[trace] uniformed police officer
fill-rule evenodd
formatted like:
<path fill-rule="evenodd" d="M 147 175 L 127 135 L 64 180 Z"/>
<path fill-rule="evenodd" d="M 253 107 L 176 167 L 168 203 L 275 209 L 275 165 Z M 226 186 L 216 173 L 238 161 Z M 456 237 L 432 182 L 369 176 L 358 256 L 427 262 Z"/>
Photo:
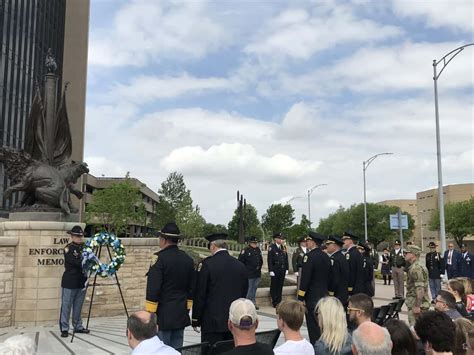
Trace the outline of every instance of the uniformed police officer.
<path fill-rule="evenodd" d="M 195 273 L 193 259 L 183 251 L 179 249 L 177 244 L 182 237 L 178 226 L 173 222 L 168 222 L 158 234 L 160 250 L 154 254 L 150 268 L 147 275 L 146 304 L 146 311 L 157 314 L 158 332 L 159 338 L 166 344 L 176 349 L 183 346 L 184 328 L 190 324 L 189 311 L 192 305 L 192 298 Z"/>
<path fill-rule="evenodd" d="M 261 270 L 263 263 L 263 259 L 261 251 L 258 246 L 258 240 L 255 236 L 251 236 L 248 240 L 248 246 L 242 250 L 238 258 L 238 260 L 244 264 L 247 270 L 248 274 L 248 286 L 247 299 L 251 300 L 254 304 L 256 309 L 260 309 L 256 304 L 256 292 L 261 279 Z"/>
<path fill-rule="evenodd" d="M 247 295 L 248 285 L 248 275 L 247 270 L 244 265 L 228 253 L 227 238 L 227 234 L 221 233 L 216 233 L 205 237 L 209 242 L 208 247 L 211 251 L 211 255 L 203 260 L 197 267 L 197 279 L 193 305 L 192 318 L 192 325 L 195 331 L 199 332 L 198 327 L 201 327 L 201 342 L 209 342 L 211 345 L 218 341 L 229 340 L 233 338 L 228 328 L 229 309 L 232 302 L 239 298 L 243 298 Z"/>
<path fill-rule="evenodd" d="M 440 253 L 436 250 L 437 246 L 434 242 L 430 242 L 428 245 L 431 251 L 427 253 L 425 262 L 429 277 L 429 285 L 432 299 L 432 303 L 434 303 L 437 295 L 441 289 L 441 277 L 444 273 L 444 262 L 442 257 Z"/>
<path fill-rule="evenodd" d="M 408 318 L 410 326 L 413 326 L 418 316 L 424 311 L 429 310 L 428 283 L 428 271 L 424 265 L 419 260 L 421 249 L 415 245 L 411 245 L 407 247 L 405 258 L 408 265 L 407 280 L 407 288 L 406 305 L 408 309 Z"/>
<path fill-rule="evenodd" d="M 373 297 L 374 295 L 373 280 L 374 282 L 374 270 L 373 263 L 371 255 L 371 246 L 367 243 L 359 243 L 358 248 L 359 251 L 363 257 L 363 263 L 364 285 L 364 289 L 363 293 L 367 294 L 368 296 Z"/>
<path fill-rule="evenodd" d="M 462 243 L 461 248 L 461 254 L 460 265 L 459 276 L 462 277 L 467 277 L 473 279 L 474 279 L 474 255 L 467 250 L 467 245 Z"/>
<path fill-rule="evenodd" d="M 328 290 L 331 267 L 331 262 L 329 256 L 319 248 L 325 240 L 325 237 L 313 231 L 308 231 L 309 238 L 307 242 L 307 246 L 310 251 L 304 256 L 300 286 L 298 292 L 298 300 L 304 301 L 307 310 L 306 315 L 306 321 L 311 344 L 313 344 L 320 338 L 321 331 L 314 313 L 315 307 L 318 301 L 322 298 L 328 295 Z"/>
<path fill-rule="evenodd" d="M 302 236 L 304 237 L 300 237 L 297 241 L 298 242 L 298 246 L 293 253 L 292 258 L 292 265 L 295 276 L 299 277 L 300 270 L 302 266 L 303 258 L 307 251 L 307 244 L 306 242 L 307 236 Z"/>
<path fill-rule="evenodd" d="M 404 275 L 405 257 L 405 253 L 401 248 L 401 244 L 399 240 L 394 241 L 394 249 L 390 252 L 390 257 L 392 268 L 392 277 L 394 285 L 395 294 L 395 298 L 404 298 Z"/>
<path fill-rule="evenodd" d="M 67 232 L 71 237 L 71 243 L 67 244 L 64 250 L 65 265 L 65 270 L 63 274 L 61 283 L 62 291 L 61 302 L 60 323 L 61 337 L 68 337 L 69 333 L 69 320 L 72 307 L 72 320 L 73 328 L 75 333 L 89 333 L 89 330 L 83 327 L 81 316 L 81 312 L 86 292 L 86 285 L 87 277 L 82 267 L 83 231 L 80 226 L 74 226 L 71 230 Z"/>
<path fill-rule="evenodd" d="M 275 233 L 273 236 L 274 243 L 269 247 L 267 259 L 269 273 L 271 278 L 270 291 L 272 301 L 272 305 L 276 308 L 281 301 L 282 297 L 282 291 L 285 277 L 288 273 L 289 266 L 286 248 L 283 244 L 285 237 L 280 233 Z"/>
<path fill-rule="evenodd" d="M 331 234 L 325 242 L 328 254 L 331 260 L 331 277 L 329 281 L 329 295 L 333 296 L 339 299 L 344 307 L 347 307 L 348 295 L 349 267 L 349 264 L 341 249 L 344 242 L 337 236 Z"/>
<path fill-rule="evenodd" d="M 344 232 L 342 239 L 344 243 L 344 247 L 346 250 L 345 257 L 349 264 L 349 273 L 348 292 L 349 296 L 355 294 L 360 293 L 364 293 L 364 283 L 363 262 L 363 258 L 356 246 L 358 241 L 358 237 L 349 232 Z"/>

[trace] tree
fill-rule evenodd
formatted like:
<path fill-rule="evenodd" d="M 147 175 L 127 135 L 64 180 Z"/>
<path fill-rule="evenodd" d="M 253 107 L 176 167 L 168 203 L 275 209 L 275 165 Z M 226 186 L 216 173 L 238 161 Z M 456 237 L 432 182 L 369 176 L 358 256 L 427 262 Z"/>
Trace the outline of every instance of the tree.
<path fill-rule="evenodd" d="M 216 233 L 228 233 L 227 227 L 223 225 L 219 224 L 215 225 L 211 223 L 206 223 L 203 227 L 202 233 L 204 237 L 211 234 Z"/>
<path fill-rule="evenodd" d="M 267 232 L 274 233 L 283 232 L 292 226 L 294 219 L 294 210 L 290 204 L 284 204 L 286 205 L 278 204 L 272 204 L 267 210 L 265 214 L 262 217 L 262 226 Z"/>
<path fill-rule="evenodd" d="M 316 230 L 323 235 L 328 235 L 333 234 L 340 235 L 345 231 L 350 231 L 363 240 L 364 236 L 364 208 L 363 204 L 351 205 L 348 209 L 341 207 L 335 212 L 331 214 L 326 218 L 321 220 Z M 398 238 L 399 234 L 398 230 L 390 230 L 389 215 L 398 213 L 398 207 L 394 206 L 389 206 L 367 203 L 367 219 L 368 241 L 374 244 L 375 247 L 382 242 L 390 242 Z M 409 213 L 403 212 L 408 215 L 409 229 L 403 231 L 404 240 L 407 241 L 413 235 L 414 225 L 413 217 Z"/>
<path fill-rule="evenodd" d="M 469 200 L 457 202 L 452 202 L 445 204 L 445 227 L 446 233 L 454 239 L 458 245 L 460 247 L 465 237 L 474 234 L 474 197 L 471 197 Z M 429 229 L 433 231 L 439 230 L 439 211 L 437 208 L 432 214 L 429 225 Z"/>
<path fill-rule="evenodd" d="M 139 221 L 145 221 L 146 217 L 146 212 L 141 193 L 140 188 L 135 186 L 127 173 L 124 181 L 115 183 L 108 187 L 101 190 L 95 190 L 93 193 L 93 201 L 87 205 L 86 214 L 86 223 L 95 224 L 101 224 L 105 229 L 118 235 L 126 234 L 129 225 L 133 223 L 143 224 Z"/>
<path fill-rule="evenodd" d="M 257 209 L 250 204 L 246 204 L 246 207 L 244 211 L 245 235 L 248 236 L 255 236 L 259 239 L 263 238 L 263 233 L 257 214 Z M 237 207 L 232 218 L 228 225 L 228 230 L 229 238 L 234 240 L 238 240 L 238 234 L 239 216 L 238 209 Z"/>
<path fill-rule="evenodd" d="M 205 219 L 201 216 L 199 207 L 198 206 L 185 214 L 181 213 L 183 212 L 178 212 L 177 220 L 179 224 L 181 233 L 188 237 L 203 237 L 204 226 L 206 225 Z"/>
<path fill-rule="evenodd" d="M 288 242 L 293 244 L 297 242 L 298 239 L 307 233 L 307 232 L 310 228 L 310 222 L 307 218 L 305 214 L 302 214 L 300 223 L 299 224 L 295 224 L 289 228 L 286 232 L 288 237 Z"/>

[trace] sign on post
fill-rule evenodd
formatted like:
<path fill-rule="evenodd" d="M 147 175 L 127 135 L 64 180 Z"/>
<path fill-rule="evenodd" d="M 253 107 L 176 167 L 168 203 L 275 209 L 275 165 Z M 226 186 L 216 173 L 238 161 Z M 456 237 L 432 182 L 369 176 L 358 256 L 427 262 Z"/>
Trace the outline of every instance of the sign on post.
<path fill-rule="evenodd" d="M 399 229 L 399 218 L 398 214 L 390 214 L 390 229 L 397 230 L 395 229 Z M 404 229 L 404 230 L 408 229 L 408 216 L 406 215 L 401 215 L 401 219 L 402 229 Z"/>

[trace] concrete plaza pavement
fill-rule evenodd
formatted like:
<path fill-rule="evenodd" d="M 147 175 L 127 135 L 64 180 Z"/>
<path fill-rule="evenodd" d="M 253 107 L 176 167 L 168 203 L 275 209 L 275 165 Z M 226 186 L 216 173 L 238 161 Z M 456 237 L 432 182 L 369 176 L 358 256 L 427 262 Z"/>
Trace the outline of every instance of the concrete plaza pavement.
<path fill-rule="evenodd" d="M 16 334 L 24 334 L 34 339 L 38 349 L 37 354 L 52 355 L 76 354 L 85 355 L 120 354 L 130 354 L 131 351 L 128 345 L 126 335 L 126 316 L 113 317 L 91 318 L 89 326 L 91 334 L 77 334 L 72 344 L 71 337 L 67 338 L 61 338 L 59 332 L 58 325 L 50 326 L 41 326 L 24 328 L 20 327 L 0 328 L 0 342 Z M 261 307 L 259 311 L 259 324 L 258 331 L 272 330 L 276 328 L 276 319 L 275 310 L 270 307 Z M 376 282 L 376 295 L 374 299 L 375 306 L 379 306 L 387 304 L 392 301 L 394 290 L 393 285 L 385 286 L 378 279 Z M 194 332 L 191 327 L 185 328 L 184 345 L 196 344 L 200 342 L 200 334 Z M 407 321 L 406 307 L 400 316 L 401 319 Z M 302 335 L 308 338 L 307 330 L 305 326 L 302 329 Z M 277 344 L 281 344 L 284 340 L 282 334 Z"/>

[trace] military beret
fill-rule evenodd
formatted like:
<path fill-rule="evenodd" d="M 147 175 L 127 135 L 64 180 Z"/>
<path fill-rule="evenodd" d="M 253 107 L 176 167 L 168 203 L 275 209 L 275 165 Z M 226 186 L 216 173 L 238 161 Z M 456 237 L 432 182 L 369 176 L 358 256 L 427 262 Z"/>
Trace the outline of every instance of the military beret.
<path fill-rule="evenodd" d="M 418 256 L 421 254 L 421 248 L 415 245 L 411 245 L 407 247 L 406 250 L 407 253 L 412 253 Z"/>

